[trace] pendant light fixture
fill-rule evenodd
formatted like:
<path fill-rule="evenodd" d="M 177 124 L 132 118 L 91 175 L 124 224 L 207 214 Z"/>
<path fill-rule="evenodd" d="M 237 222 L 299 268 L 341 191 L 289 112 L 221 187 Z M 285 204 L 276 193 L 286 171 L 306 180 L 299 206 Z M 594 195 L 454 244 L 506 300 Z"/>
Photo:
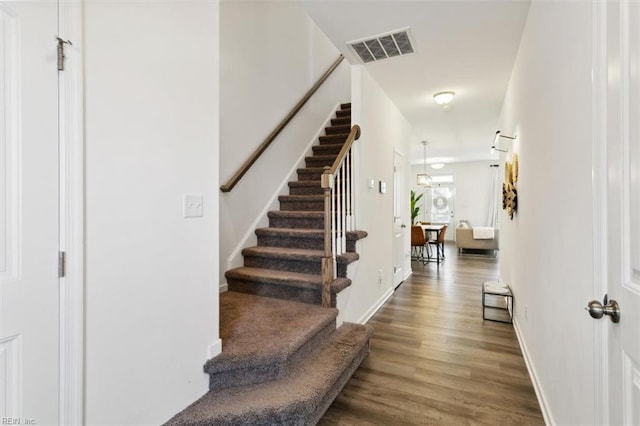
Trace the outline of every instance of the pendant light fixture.
<path fill-rule="evenodd" d="M 427 174 L 427 156 L 426 152 L 427 146 L 428 141 L 422 141 L 423 147 L 423 151 L 424 159 L 423 168 L 424 174 L 417 174 L 417 184 L 423 186 L 428 187 L 432 187 L 432 180 L 431 176 Z"/>

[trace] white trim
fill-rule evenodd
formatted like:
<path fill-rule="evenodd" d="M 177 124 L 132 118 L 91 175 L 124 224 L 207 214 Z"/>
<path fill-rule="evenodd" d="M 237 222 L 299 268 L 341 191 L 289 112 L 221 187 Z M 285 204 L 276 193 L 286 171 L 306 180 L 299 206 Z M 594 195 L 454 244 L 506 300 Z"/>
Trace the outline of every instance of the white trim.
<path fill-rule="evenodd" d="M 219 292 L 222 293 L 228 291 L 228 283 L 224 282 L 226 283 L 222 283 L 219 287 Z"/>
<path fill-rule="evenodd" d="M 59 36 L 72 42 L 73 46 L 65 46 L 65 71 L 59 73 L 59 127 L 60 151 L 60 249 L 66 251 L 66 277 L 61 279 L 59 305 L 60 309 L 60 348 L 59 423 L 67 425 L 80 425 L 84 423 L 84 127 L 83 110 L 82 1 L 59 1 Z M 52 49 L 56 49 L 53 42 Z"/>
<path fill-rule="evenodd" d="M 394 293 L 394 288 L 392 287 L 386 291 L 378 301 L 355 323 L 364 324 L 369 321 L 369 320 L 384 304 Z"/>
<path fill-rule="evenodd" d="M 23 393 L 22 395 L 23 383 L 22 376 L 23 367 L 22 362 L 23 358 L 22 349 L 22 336 L 18 334 L 10 336 L 0 339 L 0 370 L 3 374 L 3 380 L 0 384 L 0 407 L 3 407 L 2 415 L 2 419 L 11 418 L 19 418 L 23 417 L 22 407 Z"/>
<path fill-rule="evenodd" d="M 0 220 L 4 221 L 0 226 L 4 232 L 5 245 L 1 246 L 0 277 L 4 283 L 19 281 L 22 277 L 22 220 L 20 195 L 22 191 L 22 151 L 21 111 L 22 109 L 20 92 L 21 82 L 21 60 L 18 45 L 20 43 L 19 24 L 12 12 L 4 5 L 0 3 L 0 11 L 4 16 L 4 30 L 1 35 L 4 39 L 0 46 L 5 59 L 3 75 L 0 79 L 0 91 L 4 92 L 3 117 L 0 117 L 0 124 L 2 128 L 0 136 L 0 143 L 4 143 L 6 151 L 4 161 L 0 166 L 9 171 L 0 182 L 5 188 L 5 199 L 0 200 L 3 204 L 4 215 Z"/>
<path fill-rule="evenodd" d="M 216 341 L 209 346 L 207 355 L 209 355 L 207 359 L 211 359 L 218 355 L 222 352 L 222 341 L 219 337 Z"/>
<path fill-rule="evenodd" d="M 411 275 L 412 277 L 413 271 L 410 267 L 402 282 L 406 281 Z"/>
<path fill-rule="evenodd" d="M 557 424 L 554 420 L 548 405 L 547 400 L 542 389 L 541 382 L 529 355 L 527 347 L 522 337 L 517 320 L 514 316 L 513 321 L 513 325 L 527 369 L 533 385 L 544 420 L 546 425 L 553 425 Z"/>
<path fill-rule="evenodd" d="M 247 227 L 247 231 L 240 240 L 227 259 L 227 270 L 232 269 L 241 264 L 241 252 L 248 243 L 246 242 L 255 235 L 255 231 L 259 226 L 260 222 L 265 220 L 269 211 L 274 209 L 278 196 L 282 194 L 284 189 L 304 160 L 313 146 L 318 140 L 327 125 L 329 125 L 331 120 L 340 106 L 338 102 L 330 112 L 324 123 L 313 137 L 309 143 L 275 191 L 273 195 L 251 225 Z"/>
<path fill-rule="evenodd" d="M 607 291 L 607 272 L 608 260 L 607 237 L 607 151 L 606 147 L 607 133 L 607 30 L 607 2 L 593 1 L 592 6 L 592 144 L 592 181 L 593 255 L 594 261 L 592 265 L 593 287 L 593 297 L 599 300 Z M 597 321 L 593 321 L 593 345 L 594 350 L 593 367 L 593 418 L 597 424 L 607 424 L 609 408 L 608 351 L 609 344 L 602 344 L 609 340 L 608 327 L 604 327 Z"/>

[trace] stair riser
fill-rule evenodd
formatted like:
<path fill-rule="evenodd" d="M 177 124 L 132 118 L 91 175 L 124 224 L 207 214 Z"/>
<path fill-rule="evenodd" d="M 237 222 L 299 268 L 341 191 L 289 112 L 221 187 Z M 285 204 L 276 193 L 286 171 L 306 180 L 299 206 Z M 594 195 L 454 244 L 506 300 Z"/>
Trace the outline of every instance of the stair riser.
<path fill-rule="evenodd" d="M 368 355 L 370 350 L 370 341 L 368 341 L 358 352 L 347 368 L 346 368 L 332 388 L 324 397 L 321 403 L 319 403 L 314 414 L 306 419 L 305 420 L 306 424 L 315 424 L 319 423 L 322 417 L 332 403 L 338 396 L 349 380 Z"/>
<path fill-rule="evenodd" d="M 340 118 L 341 117 L 351 117 L 351 110 L 350 108 L 348 109 L 340 110 L 336 111 L 336 117 Z"/>
<path fill-rule="evenodd" d="M 324 200 L 319 201 L 280 201 L 280 209 L 284 211 L 324 211 Z"/>
<path fill-rule="evenodd" d="M 307 167 L 331 167 L 336 159 L 332 159 L 318 158 L 310 157 L 305 160 L 306 166 Z"/>
<path fill-rule="evenodd" d="M 213 391 L 238 386 L 262 383 L 279 379 L 285 374 L 284 366 L 270 365 L 266 366 L 260 366 L 214 373 L 209 376 L 209 389 Z"/>
<path fill-rule="evenodd" d="M 294 248 L 314 250 L 323 250 L 324 246 L 324 242 L 323 238 L 301 238 L 277 236 L 258 236 L 258 246 L 290 248 Z"/>
<path fill-rule="evenodd" d="M 319 136 L 319 144 L 320 146 L 324 145 L 335 144 L 344 144 L 348 136 L 348 135 L 344 134 L 345 135 L 341 134 L 337 135 Z"/>
<path fill-rule="evenodd" d="M 287 373 L 291 365 L 296 361 L 307 355 L 325 341 L 336 329 L 336 322 L 334 321 L 328 324 L 302 346 L 287 360 L 280 363 L 276 363 L 265 366 L 257 366 L 214 372 L 204 371 L 210 375 L 209 385 L 209 389 L 213 391 L 239 386 L 257 384 L 279 379 Z"/>
<path fill-rule="evenodd" d="M 298 172 L 298 180 L 301 181 L 316 181 L 321 179 L 322 172 Z"/>
<path fill-rule="evenodd" d="M 288 237 L 273 235 L 262 235 L 258 237 L 258 246 L 292 248 L 315 250 L 324 250 L 324 238 L 302 238 Z M 346 245 L 346 252 L 356 252 L 356 241 L 352 240 L 347 240 Z"/>
<path fill-rule="evenodd" d="M 266 297 L 270 297 L 288 300 L 294 300 L 298 302 L 311 304 L 320 305 L 322 300 L 320 289 L 298 288 L 268 283 L 241 280 L 233 278 L 228 278 L 227 281 L 229 290 L 262 296 Z M 332 291 L 331 298 L 331 307 L 336 307 L 336 296 Z"/>
<path fill-rule="evenodd" d="M 289 191 L 290 195 L 324 195 L 324 189 L 319 186 L 290 186 Z M 341 181 L 337 181 L 337 185 L 341 185 Z M 346 192 L 345 195 L 349 195 Z"/>
<path fill-rule="evenodd" d="M 325 130 L 326 135 L 340 134 L 349 133 L 351 129 L 350 130 L 350 125 L 342 125 L 338 126 L 334 126 L 326 127 Z"/>
<path fill-rule="evenodd" d="M 269 257 L 264 257 L 248 255 L 244 255 L 244 266 L 258 268 L 284 271 L 320 275 L 321 273 L 321 259 L 308 260 L 288 259 Z M 342 264 L 337 264 L 337 277 L 346 277 L 346 265 Z"/>
<path fill-rule="evenodd" d="M 320 186 L 310 187 L 301 187 L 297 186 L 299 187 L 290 187 L 289 191 L 290 195 L 320 195 L 324 194 L 324 190 Z"/>
<path fill-rule="evenodd" d="M 351 121 L 350 117 L 340 117 L 342 118 L 337 118 L 331 119 L 331 125 L 334 126 L 346 125 L 350 126 L 351 125 Z"/>
<path fill-rule="evenodd" d="M 343 144 L 330 144 L 325 145 L 315 145 L 313 148 L 313 154 L 316 155 L 338 155 L 343 145 Z M 332 146 L 332 145 L 336 145 L 337 146 Z"/>
<path fill-rule="evenodd" d="M 324 218 L 296 218 L 270 217 L 269 220 L 269 226 L 276 228 L 292 228 L 315 229 L 324 229 Z"/>

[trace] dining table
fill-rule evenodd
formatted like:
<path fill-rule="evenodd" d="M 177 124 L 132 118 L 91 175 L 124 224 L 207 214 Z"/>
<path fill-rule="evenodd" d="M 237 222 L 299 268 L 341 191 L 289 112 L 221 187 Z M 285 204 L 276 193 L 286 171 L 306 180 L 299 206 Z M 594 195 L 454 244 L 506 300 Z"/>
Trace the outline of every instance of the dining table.
<path fill-rule="evenodd" d="M 433 234 L 435 238 L 427 238 L 427 241 L 432 240 L 438 240 L 443 229 L 445 225 L 443 224 L 424 224 L 420 225 L 425 233 L 425 238 L 427 235 L 427 233 Z M 442 257 L 444 260 L 444 239 L 439 245 L 441 249 L 437 249 L 436 262 L 438 265 L 441 261 L 440 258 L 440 250 L 442 253 Z"/>

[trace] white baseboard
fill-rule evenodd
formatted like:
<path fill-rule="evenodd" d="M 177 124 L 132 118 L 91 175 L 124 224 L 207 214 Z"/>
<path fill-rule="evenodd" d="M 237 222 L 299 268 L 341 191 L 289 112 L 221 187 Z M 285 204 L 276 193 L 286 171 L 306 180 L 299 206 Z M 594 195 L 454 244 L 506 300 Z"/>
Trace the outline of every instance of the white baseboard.
<path fill-rule="evenodd" d="M 208 358 L 206 359 L 210 359 L 218 355 L 222 352 L 222 340 L 218 339 L 208 347 Z"/>
<path fill-rule="evenodd" d="M 220 284 L 219 288 L 219 292 L 222 293 L 228 291 L 228 283 L 224 282 L 226 283 Z"/>
<path fill-rule="evenodd" d="M 356 322 L 360 324 L 365 324 L 380 308 L 394 293 L 394 288 L 390 288 L 390 289 L 386 291 L 380 299 Z"/>
<path fill-rule="evenodd" d="M 529 352 L 520 331 L 518 323 L 515 317 L 513 319 L 513 325 L 523 356 L 530 377 L 539 403 L 544 420 L 546 425 L 555 425 L 556 423 L 553 419 L 551 412 L 547 403 L 547 399 L 544 394 L 541 384 L 534 366 L 529 354 Z"/>

